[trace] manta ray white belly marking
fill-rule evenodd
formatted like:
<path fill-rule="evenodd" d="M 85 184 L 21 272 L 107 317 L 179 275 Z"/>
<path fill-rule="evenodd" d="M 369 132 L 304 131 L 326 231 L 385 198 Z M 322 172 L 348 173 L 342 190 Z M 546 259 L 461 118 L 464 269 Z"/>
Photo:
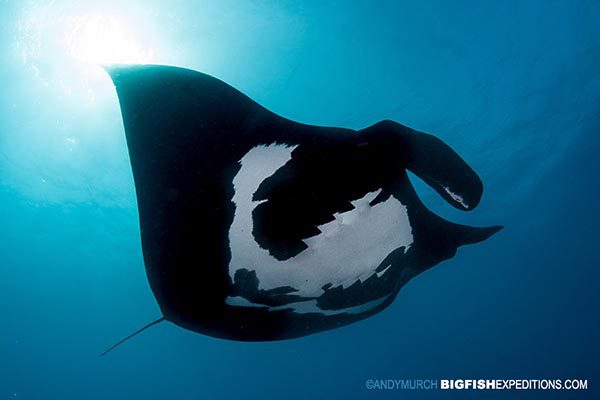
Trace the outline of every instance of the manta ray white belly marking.
<path fill-rule="evenodd" d="M 405 205 L 392 197 L 372 207 L 368 203 L 375 198 L 379 191 L 366 194 L 362 199 L 351 202 L 355 209 L 335 216 L 335 220 L 319 226 L 322 234 L 303 240 L 309 247 L 298 255 L 285 261 L 279 261 L 258 245 L 253 236 L 253 222 L 252 211 L 261 202 L 252 200 L 253 195 L 263 180 L 272 175 L 290 159 L 294 148 L 283 145 L 255 146 L 240 160 L 241 168 L 233 181 L 235 192 L 233 199 L 236 207 L 234 219 L 229 232 L 231 255 L 229 275 L 233 279 L 237 270 L 244 269 L 255 272 L 259 281 L 259 289 L 266 290 L 288 286 L 298 289 L 294 294 L 306 297 L 317 297 L 324 293 L 323 286 L 329 284 L 347 287 L 359 280 L 364 280 L 377 273 L 375 270 L 393 250 L 403 246 L 406 251 L 413 241 L 412 231 Z M 294 303 L 300 313 L 320 308 L 307 302 Z M 227 302 L 232 305 L 247 306 L 254 304 L 245 302 L 238 297 L 228 297 Z M 381 303 L 382 299 L 368 304 L 371 308 Z M 359 312 L 358 310 L 335 310 L 337 311 Z M 379 271 L 378 276 L 383 275 L 387 270 Z M 283 308 L 295 308 L 291 305 Z"/>
<path fill-rule="evenodd" d="M 355 314 L 359 314 L 368 310 L 381 304 L 386 300 L 388 296 L 384 296 L 380 298 L 365 303 L 358 306 L 350 307 L 338 310 L 328 310 L 319 308 L 316 300 L 301 301 L 274 307 L 269 307 L 265 305 L 253 303 L 240 296 L 235 296 L 233 297 L 228 297 L 226 303 L 230 305 L 242 307 L 253 307 L 266 308 L 272 311 L 291 309 L 296 313 L 301 314 L 307 314 L 317 312 L 324 315 Z"/>

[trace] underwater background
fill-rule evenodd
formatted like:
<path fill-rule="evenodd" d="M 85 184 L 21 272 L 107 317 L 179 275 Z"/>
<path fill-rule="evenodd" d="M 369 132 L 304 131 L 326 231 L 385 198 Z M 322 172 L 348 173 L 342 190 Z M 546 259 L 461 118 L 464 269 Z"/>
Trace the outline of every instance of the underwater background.
<path fill-rule="evenodd" d="M 0 0 L 0 382 L 0 399 L 107 399 L 508 398 L 599 398 L 600 212 L 600 1 L 383 1 L 137 0 L 125 2 Z M 115 62 L 171 64 L 205 72 L 224 80 L 274 112 L 301 122 L 359 129 L 388 118 L 440 137 L 455 149 L 480 175 L 486 187 L 480 207 L 467 214 L 453 209 L 414 176 L 410 176 L 427 206 L 449 220 L 482 226 L 502 223 L 506 229 L 484 243 L 460 248 L 456 256 L 411 280 L 388 309 L 360 323 L 296 340 L 268 343 L 238 343 L 202 336 L 163 322 L 101 358 L 99 352 L 160 315 L 143 267 L 133 179 L 114 85 L 98 64 Z M 586 392 L 367 391 L 366 379 L 400 379 L 507 378 L 589 379 Z"/>

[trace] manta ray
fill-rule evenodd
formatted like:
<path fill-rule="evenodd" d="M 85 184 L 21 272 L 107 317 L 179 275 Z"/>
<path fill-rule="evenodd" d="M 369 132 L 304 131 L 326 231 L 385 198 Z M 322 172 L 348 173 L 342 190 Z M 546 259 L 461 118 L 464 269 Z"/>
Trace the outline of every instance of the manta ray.
<path fill-rule="evenodd" d="M 454 256 L 459 246 L 483 241 L 500 230 L 501 226 L 473 227 L 448 222 L 427 209 L 419 199 L 407 175 L 409 170 L 428 184 L 451 205 L 466 212 L 476 208 L 484 191 L 482 181 L 459 155 L 438 138 L 388 120 L 357 130 L 301 124 L 277 115 L 217 78 L 190 69 L 155 65 L 119 65 L 106 67 L 118 94 L 136 190 L 143 254 L 148 280 L 163 316 L 117 344 L 161 321 L 169 321 L 185 329 L 218 338 L 242 341 L 271 341 L 296 338 L 339 327 L 367 318 L 390 306 L 402 287 L 412 278 L 435 265 Z"/>

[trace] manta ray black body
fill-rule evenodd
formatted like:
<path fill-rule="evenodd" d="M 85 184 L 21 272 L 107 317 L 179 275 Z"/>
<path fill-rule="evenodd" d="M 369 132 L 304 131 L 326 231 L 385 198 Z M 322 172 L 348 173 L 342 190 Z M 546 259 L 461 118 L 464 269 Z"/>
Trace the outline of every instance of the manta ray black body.
<path fill-rule="evenodd" d="M 280 117 L 218 79 L 192 70 L 163 66 L 116 66 L 107 68 L 118 92 L 136 188 L 144 258 L 149 282 L 163 314 L 162 318 L 190 330 L 215 337 L 244 341 L 265 341 L 295 338 L 335 328 L 369 317 L 387 307 L 410 278 L 455 255 L 458 246 L 479 242 L 497 232 L 501 227 L 477 228 L 450 223 L 429 211 L 419 200 L 406 174 L 410 170 L 430 185 L 450 204 L 465 211 L 476 207 L 484 190 L 480 178 L 453 150 L 436 137 L 416 131 L 392 121 L 384 121 L 359 131 L 301 124 Z"/>

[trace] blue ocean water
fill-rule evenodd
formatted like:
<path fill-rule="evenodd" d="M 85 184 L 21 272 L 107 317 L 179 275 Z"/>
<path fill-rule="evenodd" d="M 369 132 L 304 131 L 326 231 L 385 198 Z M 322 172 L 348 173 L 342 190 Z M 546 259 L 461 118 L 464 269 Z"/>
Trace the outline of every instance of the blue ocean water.
<path fill-rule="evenodd" d="M 352 1 L 138 1 L 2 1 L 0 10 L 0 255 L 0 399 L 66 399 L 463 398 L 599 398 L 600 388 L 598 328 L 600 323 L 598 206 L 600 157 L 600 3 L 596 1 Z M 413 176 L 426 205 L 449 220 L 476 225 L 502 224 L 507 228 L 487 242 L 459 249 L 458 255 L 412 280 L 388 309 L 370 319 L 339 329 L 292 341 L 272 343 L 239 343 L 208 338 L 163 322 L 101 359 L 98 354 L 112 343 L 161 315 L 146 281 L 142 258 L 134 187 L 116 94 L 111 81 L 97 64 L 114 62 L 155 63 L 188 67 L 219 77 L 279 114 L 307 123 L 362 128 L 386 118 L 435 134 L 456 149 L 481 176 L 486 186 L 480 208 L 467 214 L 452 209 Z M 587 392 L 463 392 L 366 390 L 366 379 L 507 378 L 589 379 Z"/>

